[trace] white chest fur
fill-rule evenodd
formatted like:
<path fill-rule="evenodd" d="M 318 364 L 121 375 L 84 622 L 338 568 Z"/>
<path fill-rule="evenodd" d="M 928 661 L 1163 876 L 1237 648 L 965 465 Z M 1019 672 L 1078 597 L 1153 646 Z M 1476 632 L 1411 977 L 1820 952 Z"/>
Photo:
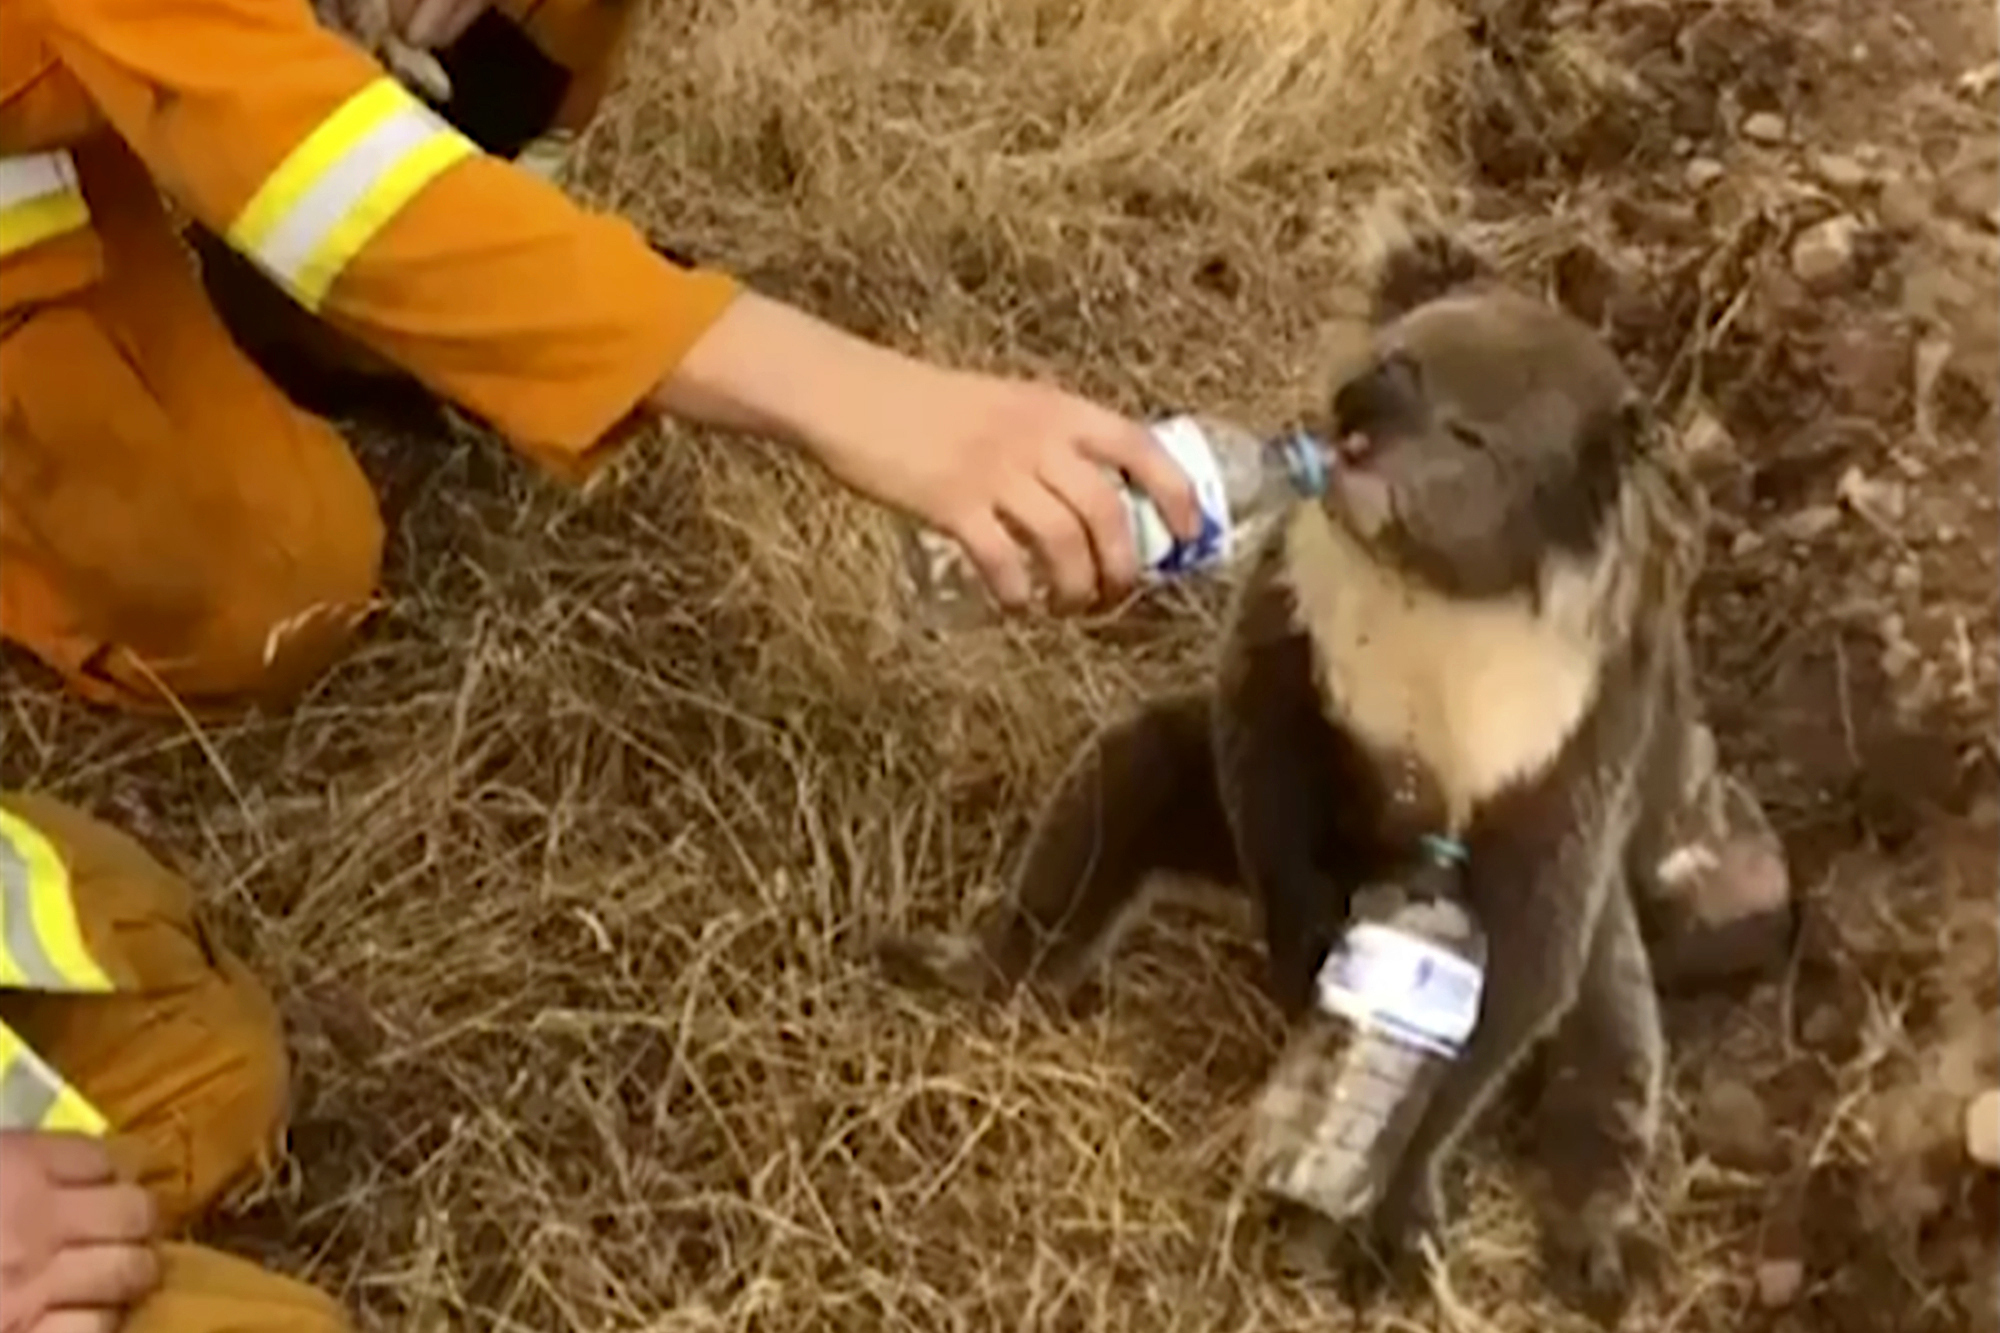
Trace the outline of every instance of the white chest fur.
<path fill-rule="evenodd" d="M 1457 602 L 1411 582 L 1369 557 L 1360 545 L 1316 508 L 1305 507 L 1289 523 L 1284 538 L 1298 621 L 1314 643 L 1321 688 L 1345 724 L 1371 745 L 1409 752 L 1435 774 L 1455 825 L 1464 821 L 1477 803 L 1514 781 L 1537 774 L 1555 759 L 1594 701 L 1602 655 L 1595 633 L 1595 578 L 1589 569 L 1563 570 L 1550 577 L 1539 611 L 1524 597 L 1507 601 Z"/>

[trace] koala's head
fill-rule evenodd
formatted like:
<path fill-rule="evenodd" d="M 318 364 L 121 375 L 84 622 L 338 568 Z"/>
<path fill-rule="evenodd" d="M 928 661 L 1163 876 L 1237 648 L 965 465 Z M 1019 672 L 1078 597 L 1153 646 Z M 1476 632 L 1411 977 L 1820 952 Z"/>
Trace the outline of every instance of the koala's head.
<path fill-rule="evenodd" d="M 1644 404 L 1613 353 L 1592 331 L 1559 309 L 1502 288 L 1459 284 L 1437 297 L 1419 297 L 1378 321 L 1365 351 L 1337 375 L 1324 429 L 1338 456 L 1323 503 L 1330 517 L 1371 549 L 1437 590 L 1459 598 L 1496 597 L 1535 587 L 1554 559 L 1589 562 L 1611 530 L 1608 520 L 1647 431 Z"/>

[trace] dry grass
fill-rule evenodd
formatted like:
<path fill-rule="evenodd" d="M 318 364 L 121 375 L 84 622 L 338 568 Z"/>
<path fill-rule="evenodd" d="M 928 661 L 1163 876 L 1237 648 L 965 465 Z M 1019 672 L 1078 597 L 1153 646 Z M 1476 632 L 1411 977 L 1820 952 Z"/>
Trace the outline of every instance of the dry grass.
<path fill-rule="evenodd" d="M 1549 1330 L 1573 1325 L 1539 1290 L 1530 1229 L 1507 1170 L 1485 1154 L 1441 1307 L 1366 1314 L 1271 1278 L 1231 1212 L 1237 1114 L 1272 1050 L 1253 943 L 1238 923 L 1186 914 L 1137 936 L 1091 1017 L 939 1007 L 885 991 L 854 947 L 881 926 L 962 913 L 990 888 L 1041 784 L 1082 730 L 1143 688 L 1200 670 L 1209 603 L 1098 626 L 1039 626 L 934 645 L 900 628 L 883 518 L 754 445 L 673 434 L 643 449 L 595 496 L 556 496 L 480 443 L 376 442 L 368 461 L 399 484 L 392 617 L 297 714 L 195 735 L 83 714 L 39 690 L 14 689 L 4 728 L 5 781 L 44 787 L 118 818 L 185 863 L 284 1003 L 298 1060 L 293 1170 L 222 1236 L 343 1296 L 369 1328 L 752 1330 Z M 866 0 L 696 0 L 659 15 L 635 55 L 632 82 L 587 143 L 589 189 L 676 242 L 869 333 L 959 361 L 1054 375 L 1139 411 L 1190 403 L 1268 423 L 1311 400 L 1324 324 L 1343 310 L 1347 217 L 1378 183 L 1452 187 L 1469 52 L 1442 0 Z M 1657 1204 L 1680 1260 L 1648 1328 L 1739 1328 L 1744 1181 L 1680 1172 Z M 1615 84 L 1564 47 L 1572 89 Z"/>

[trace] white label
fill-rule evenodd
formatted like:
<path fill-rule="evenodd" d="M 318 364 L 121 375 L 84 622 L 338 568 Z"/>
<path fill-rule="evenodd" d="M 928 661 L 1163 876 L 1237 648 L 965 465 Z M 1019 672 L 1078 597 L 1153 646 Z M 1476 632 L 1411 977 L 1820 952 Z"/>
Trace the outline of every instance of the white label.
<path fill-rule="evenodd" d="M 1327 958 L 1318 975 L 1319 1006 L 1364 1028 L 1386 1030 L 1398 1038 L 1447 1057 L 1455 1056 L 1476 1026 L 1483 984 L 1483 970 L 1461 956 L 1423 939 L 1378 923 L 1362 923 L 1353 928 Z"/>
<path fill-rule="evenodd" d="M 1208 439 L 1192 418 L 1180 415 L 1154 424 L 1150 429 L 1159 443 L 1190 478 L 1201 514 L 1201 532 L 1193 542 L 1178 542 L 1151 500 L 1135 489 L 1128 494 L 1135 542 L 1143 570 L 1170 575 L 1208 566 L 1226 558 L 1230 549 L 1233 525 L 1221 468 Z"/>

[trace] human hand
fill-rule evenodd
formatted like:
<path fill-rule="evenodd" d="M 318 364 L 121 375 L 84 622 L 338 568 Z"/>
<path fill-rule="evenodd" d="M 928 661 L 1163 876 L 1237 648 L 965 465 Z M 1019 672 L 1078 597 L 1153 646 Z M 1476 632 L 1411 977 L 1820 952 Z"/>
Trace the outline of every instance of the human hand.
<path fill-rule="evenodd" d="M 1200 513 L 1188 478 L 1141 425 L 1053 386 L 938 367 L 856 339 L 783 304 L 747 292 L 709 329 L 653 401 L 674 415 L 749 429 L 798 442 L 847 486 L 946 534 L 962 545 L 999 603 L 1018 609 L 1031 596 L 1030 552 L 1045 569 L 1054 609 L 1071 611 L 1123 593 L 1140 572 L 1130 524 L 1112 468 L 1124 472 L 1156 504 L 1170 531 L 1185 539 L 1199 534 Z"/>
<path fill-rule="evenodd" d="M 470 25 L 492 6 L 492 0 L 389 0 L 400 37 L 411 46 L 427 50 L 448 47 L 459 38 Z"/>
<path fill-rule="evenodd" d="M 140 1187 L 118 1180 L 109 1154 L 97 1140 L 71 1135 L 0 1131 L 0 1333 L 111 1333 L 122 1320 L 125 1310 L 149 1293 L 158 1281 L 158 1261 L 150 1246 L 156 1223 L 150 1196 Z"/>

